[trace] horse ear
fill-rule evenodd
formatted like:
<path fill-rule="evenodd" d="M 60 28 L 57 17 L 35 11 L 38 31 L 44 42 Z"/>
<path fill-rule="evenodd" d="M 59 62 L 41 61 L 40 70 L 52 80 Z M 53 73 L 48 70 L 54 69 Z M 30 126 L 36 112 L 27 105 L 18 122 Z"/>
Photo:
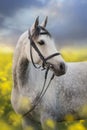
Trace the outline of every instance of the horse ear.
<path fill-rule="evenodd" d="M 38 16 L 35 21 L 34 26 L 34 30 L 39 24 L 39 16 Z"/>
<path fill-rule="evenodd" d="M 39 24 L 39 16 L 38 16 L 35 21 L 32 27 L 33 29 L 37 29 L 36 28 Z"/>
<path fill-rule="evenodd" d="M 30 30 L 31 36 L 33 32 L 39 24 L 39 16 L 38 16 L 35 21 L 33 25 L 31 26 Z"/>
<path fill-rule="evenodd" d="M 45 19 L 42 23 L 41 26 L 45 28 L 47 24 L 48 18 L 48 17 L 47 15 Z"/>

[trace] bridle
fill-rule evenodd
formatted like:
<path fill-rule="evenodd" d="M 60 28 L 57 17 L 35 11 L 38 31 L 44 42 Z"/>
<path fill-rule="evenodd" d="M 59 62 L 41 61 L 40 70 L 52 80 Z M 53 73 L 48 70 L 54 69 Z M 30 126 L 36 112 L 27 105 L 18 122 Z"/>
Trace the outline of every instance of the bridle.
<path fill-rule="evenodd" d="M 52 69 L 52 64 L 51 64 L 48 62 L 47 61 L 52 58 L 56 56 L 60 55 L 60 53 L 55 53 L 45 58 L 40 51 L 33 40 L 33 36 L 36 35 L 49 35 L 50 37 L 50 34 L 46 29 L 41 26 L 37 26 L 37 27 L 35 31 L 31 36 L 30 31 L 29 32 L 29 37 L 28 37 L 30 41 L 30 55 L 33 66 L 37 69 L 40 69 L 42 66 L 42 70 L 41 68 L 42 72 L 43 70 L 47 70 L 45 72 L 45 78 L 42 89 L 40 93 L 36 98 L 33 104 L 34 104 L 30 110 L 23 115 L 23 117 L 26 116 L 35 109 L 38 104 L 39 103 L 46 92 L 49 86 L 55 75 L 53 74 L 55 73 L 53 73 L 47 86 L 46 85 L 47 76 L 50 69 Z M 36 66 L 36 64 L 34 62 L 32 52 L 32 48 L 36 51 L 42 61 L 42 65 L 40 66 Z M 43 32 L 41 32 L 42 29 Z"/>
<path fill-rule="evenodd" d="M 45 58 L 44 57 L 34 42 L 32 38 L 35 32 L 32 34 L 32 37 L 29 30 L 29 34 L 30 46 L 30 54 L 32 62 L 35 68 L 39 69 L 41 66 L 37 67 L 34 62 L 32 54 L 32 46 L 37 53 L 42 61 L 42 68 L 44 69 L 48 68 L 49 66 L 51 69 L 52 65 L 48 62 L 46 61 L 56 56 L 60 55 L 60 53 L 55 53 Z M 44 28 L 40 26 L 39 26 L 36 28 L 36 32 L 39 32 L 37 35 L 45 35 L 49 34 L 50 36 L 50 33 Z M 45 31 L 44 32 L 40 32 L 40 29 L 41 30 Z M 37 30 L 38 30 L 39 31 L 37 31 Z M 45 67 L 46 67 L 47 68 L 45 68 Z"/>

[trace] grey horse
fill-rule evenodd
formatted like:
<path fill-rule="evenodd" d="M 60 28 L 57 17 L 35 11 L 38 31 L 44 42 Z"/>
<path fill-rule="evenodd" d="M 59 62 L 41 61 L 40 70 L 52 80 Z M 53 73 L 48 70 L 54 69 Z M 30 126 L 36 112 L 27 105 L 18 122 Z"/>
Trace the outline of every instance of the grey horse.
<path fill-rule="evenodd" d="M 42 128 L 46 130 L 46 127 L 45 122 L 50 119 L 51 120 L 55 122 L 60 121 L 64 121 L 66 116 L 66 115 L 71 114 L 73 115 L 75 119 L 80 119 L 85 118 L 85 115 L 81 114 L 80 111 L 82 110 L 83 106 L 86 106 L 87 102 L 87 62 L 67 63 L 64 60 L 61 55 L 58 55 L 51 58 L 46 61 L 51 65 L 51 69 L 50 67 L 49 70 L 46 86 L 48 84 L 52 74 L 54 73 L 54 78 L 51 83 L 49 87 L 42 98 L 34 109 L 30 112 L 28 112 L 32 107 L 38 96 L 42 90 L 43 83 L 46 70 L 41 71 L 40 69 L 37 69 L 33 66 L 30 53 L 30 43 L 29 34 L 32 36 L 34 43 L 40 51 L 41 53 L 45 58 L 53 54 L 58 52 L 53 39 L 49 32 L 46 30 L 47 18 L 43 21 L 41 25 L 39 25 L 39 22 L 38 17 L 35 22 L 32 26 L 29 31 L 27 31 L 21 35 L 18 41 L 15 51 L 13 63 L 13 79 L 14 85 L 12 89 L 11 98 L 12 105 L 15 111 L 16 112 L 22 115 L 23 115 L 23 116 L 23 126 L 25 130 L 28 126 L 32 126 L 37 130 L 38 130 L 37 126 L 41 126 Z M 41 65 L 42 67 L 42 61 L 36 50 L 33 47 L 32 50 L 33 60 L 36 65 Z M 40 27 L 39 32 L 38 34 L 38 31 L 37 27 Z M 57 128 L 56 127 L 56 122 L 55 125 L 54 129 L 59 129 Z M 24 115 L 25 113 L 27 113 L 25 117 Z"/>

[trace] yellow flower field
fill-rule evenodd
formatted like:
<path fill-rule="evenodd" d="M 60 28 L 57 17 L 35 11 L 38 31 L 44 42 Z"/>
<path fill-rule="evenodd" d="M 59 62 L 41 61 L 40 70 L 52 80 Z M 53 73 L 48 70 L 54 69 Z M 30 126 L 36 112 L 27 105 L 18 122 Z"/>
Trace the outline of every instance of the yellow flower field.
<path fill-rule="evenodd" d="M 10 100 L 12 85 L 12 64 L 13 52 L 12 48 L 8 48 L 4 46 L 4 48 L 2 47 L 0 47 L 0 130 L 22 130 L 21 125 L 21 116 L 16 114 L 15 113 L 12 108 Z M 66 61 L 87 61 L 87 49 L 70 49 L 72 50 L 66 48 L 64 49 L 62 49 L 61 52 L 63 56 Z M 59 130 L 85 130 L 87 129 L 87 125 L 85 120 L 77 121 L 72 121 L 71 119 L 71 122 L 59 123 L 58 124 Z M 51 126 L 50 127 L 48 127 L 52 129 L 54 125 L 53 126 L 53 122 L 49 120 L 47 123 L 47 124 Z M 33 128 L 30 128 L 27 130 L 31 129 Z"/>

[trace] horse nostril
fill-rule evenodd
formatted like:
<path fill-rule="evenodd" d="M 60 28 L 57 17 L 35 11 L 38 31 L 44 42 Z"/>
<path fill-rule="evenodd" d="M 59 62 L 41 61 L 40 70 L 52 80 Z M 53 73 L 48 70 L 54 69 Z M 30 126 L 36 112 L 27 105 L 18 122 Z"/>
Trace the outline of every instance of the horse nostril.
<path fill-rule="evenodd" d="M 61 62 L 63 63 L 60 63 L 60 69 L 61 71 L 65 71 L 65 63 Z"/>
<path fill-rule="evenodd" d="M 50 68 L 53 69 L 54 69 L 53 65 L 51 64 L 50 63 Z"/>

